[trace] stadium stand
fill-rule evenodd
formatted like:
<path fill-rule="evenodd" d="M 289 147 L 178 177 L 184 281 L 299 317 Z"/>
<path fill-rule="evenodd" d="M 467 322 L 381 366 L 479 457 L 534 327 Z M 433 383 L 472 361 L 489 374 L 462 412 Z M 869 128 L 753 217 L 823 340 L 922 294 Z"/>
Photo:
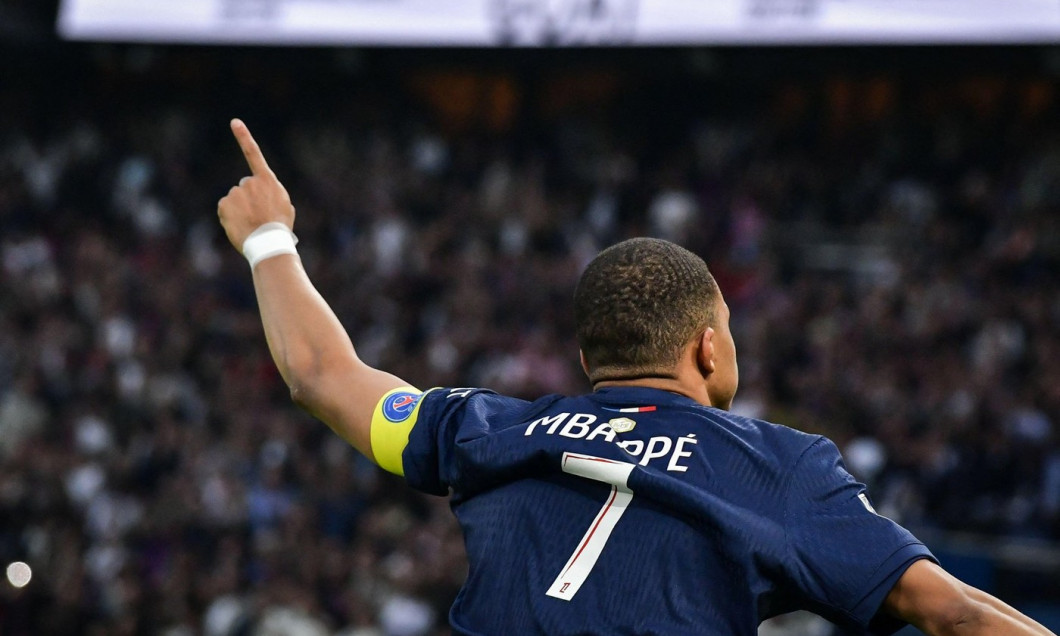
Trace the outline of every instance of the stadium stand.
<path fill-rule="evenodd" d="M 926 52 L 904 52 L 897 67 L 884 54 L 860 53 L 852 63 L 817 50 L 793 67 L 782 50 L 758 54 L 681 51 L 590 55 L 573 69 L 557 55 L 517 55 L 475 64 L 459 52 L 268 51 L 67 45 L 10 49 L 0 89 L 0 560 L 30 562 L 36 580 L 24 589 L 0 589 L 0 634 L 322 634 L 408 636 L 447 633 L 445 613 L 465 574 L 461 538 L 444 500 L 417 495 L 366 462 L 291 404 L 265 348 L 246 264 L 226 246 L 214 214 L 217 200 L 246 169 L 226 127 L 230 116 L 248 121 L 298 207 L 299 249 L 311 276 L 349 329 L 363 357 L 420 385 L 480 385 L 523 396 L 586 390 L 575 355 L 570 298 L 579 270 L 603 245 L 645 233 L 679 241 L 707 258 L 732 308 L 743 379 L 735 410 L 833 437 L 883 513 L 922 533 L 950 569 L 1017 604 L 1060 615 L 1060 241 L 1060 86 L 1029 51 L 985 70 L 972 61 L 939 64 Z"/>

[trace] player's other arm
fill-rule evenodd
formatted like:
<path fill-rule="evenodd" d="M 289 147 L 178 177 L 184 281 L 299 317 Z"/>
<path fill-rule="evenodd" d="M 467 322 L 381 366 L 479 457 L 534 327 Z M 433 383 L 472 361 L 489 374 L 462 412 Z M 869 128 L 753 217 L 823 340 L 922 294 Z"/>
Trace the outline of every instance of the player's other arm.
<path fill-rule="evenodd" d="M 371 444 L 371 422 L 374 408 L 384 394 L 407 383 L 388 373 L 372 368 L 360 360 L 347 333 L 331 309 L 311 283 L 297 255 L 281 254 L 259 262 L 253 269 L 253 280 L 266 337 L 272 357 L 297 404 L 324 422 L 359 451 L 374 460 Z M 295 214 L 287 192 L 270 168 L 246 126 L 240 120 L 232 120 L 232 131 L 244 153 L 252 174 L 244 178 L 218 203 L 218 215 L 229 240 L 241 252 L 248 236 L 266 223 L 278 222 L 292 230 Z"/>
<path fill-rule="evenodd" d="M 1054 635 L 1051 631 L 994 597 L 960 581 L 931 561 L 923 559 L 912 564 L 897 582 L 884 601 L 884 609 L 917 627 L 930 636 L 957 635 L 991 635 L 995 636 L 1024 635 Z"/>

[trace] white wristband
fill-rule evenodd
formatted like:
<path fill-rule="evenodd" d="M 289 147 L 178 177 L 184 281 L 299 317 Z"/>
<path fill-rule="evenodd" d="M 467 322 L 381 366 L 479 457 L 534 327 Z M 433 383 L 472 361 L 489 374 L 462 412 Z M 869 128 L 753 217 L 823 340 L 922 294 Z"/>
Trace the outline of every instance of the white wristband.
<path fill-rule="evenodd" d="M 251 233 L 245 240 L 242 247 L 242 253 L 249 263 L 252 270 L 260 261 L 282 254 L 297 254 L 296 246 L 298 239 L 288 227 L 280 222 L 270 222 L 260 226 Z"/>

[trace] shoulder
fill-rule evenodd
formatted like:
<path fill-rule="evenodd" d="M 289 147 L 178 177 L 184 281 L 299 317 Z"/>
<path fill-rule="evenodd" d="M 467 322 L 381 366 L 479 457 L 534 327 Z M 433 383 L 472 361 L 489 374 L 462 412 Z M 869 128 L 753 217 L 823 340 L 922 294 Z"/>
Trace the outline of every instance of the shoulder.
<path fill-rule="evenodd" d="M 785 425 L 741 415 L 704 405 L 701 409 L 710 417 L 717 420 L 723 421 L 735 431 L 744 431 L 762 436 L 763 438 L 780 440 L 789 443 L 804 444 L 809 445 L 824 438 L 820 435 L 807 433 Z"/>
<path fill-rule="evenodd" d="M 726 434 L 739 443 L 744 443 L 764 454 L 768 454 L 780 465 L 792 470 L 797 464 L 801 464 L 804 457 L 820 447 L 836 448 L 828 439 L 820 435 L 807 433 L 784 425 L 740 415 L 714 408 L 704 406 L 700 408 L 703 417 L 707 418 Z"/>
<path fill-rule="evenodd" d="M 449 387 L 432 389 L 424 395 L 424 409 L 430 412 L 431 420 L 458 418 L 461 422 L 489 424 L 492 428 L 506 423 L 516 424 L 541 413 L 547 412 L 554 404 L 564 399 L 562 395 L 550 395 L 531 401 L 500 394 L 486 388 L 478 387 Z"/>

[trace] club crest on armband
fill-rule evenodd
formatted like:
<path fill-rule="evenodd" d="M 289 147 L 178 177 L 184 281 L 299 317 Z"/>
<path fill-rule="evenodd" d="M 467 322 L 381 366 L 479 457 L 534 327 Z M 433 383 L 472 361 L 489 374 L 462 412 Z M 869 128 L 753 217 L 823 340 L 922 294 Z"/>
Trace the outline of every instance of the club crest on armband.
<path fill-rule="evenodd" d="M 608 423 L 615 432 L 620 433 L 625 433 L 631 431 L 636 426 L 636 422 L 629 418 L 622 417 L 611 419 Z"/>
<path fill-rule="evenodd" d="M 389 395 L 384 401 L 382 405 L 382 413 L 387 420 L 394 423 L 399 423 L 405 421 L 410 417 L 423 394 L 401 391 Z"/>

